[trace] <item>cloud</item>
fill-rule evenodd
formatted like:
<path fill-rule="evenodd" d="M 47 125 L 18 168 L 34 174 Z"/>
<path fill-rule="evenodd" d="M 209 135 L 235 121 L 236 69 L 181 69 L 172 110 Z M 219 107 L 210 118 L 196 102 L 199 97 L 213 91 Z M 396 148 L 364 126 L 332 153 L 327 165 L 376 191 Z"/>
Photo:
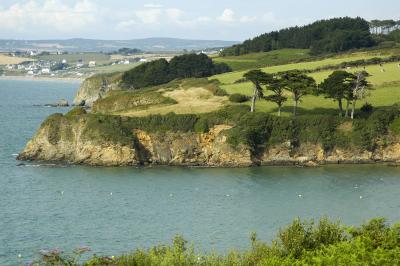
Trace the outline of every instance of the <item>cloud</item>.
<path fill-rule="evenodd" d="M 158 24 L 162 13 L 162 10 L 158 8 L 151 8 L 149 9 L 139 10 L 135 12 L 136 17 L 144 24 Z"/>
<path fill-rule="evenodd" d="M 80 0 L 72 5 L 68 5 L 59 0 L 46 0 L 42 1 L 36 0 L 31 0 L 24 3 L 16 3 L 5 9 L 0 9 L 0 16 L 2 21 L 0 24 L 0 30 L 16 30 L 22 32 L 34 30 L 38 28 L 53 29 L 62 32 L 70 32 L 75 31 L 96 23 L 98 18 L 97 14 L 98 10 L 96 5 L 89 0 Z"/>
<path fill-rule="evenodd" d="M 132 20 L 122 21 L 117 24 L 117 29 L 124 31 L 128 31 L 132 29 L 133 26 L 137 25 L 137 22 L 135 20 L 131 19 Z"/>
<path fill-rule="evenodd" d="M 144 7 L 147 8 L 162 8 L 163 6 L 164 5 L 156 4 L 148 3 L 150 4 L 145 4 Z"/>
<path fill-rule="evenodd" d="M 205 16 L 201 16 L 195 19 L 197 20 L 195 21 L 200 22 L 209 22 L 213 20 L 209 17 Z"/>
<path fill-rule="evenodd" d="M 275 15 L 271 12 L 267 12 L 269 13 L 265 13 L 262 17 L 262 20 L 266 22 L 276 22 L 276 20 Z"/>
<path fill-rule="evenodd" d="M 217 20 L 219 20 L 223 22 L 231 22 L 235 21 L 234 14 L 235 16 L 235 12 L 231 9 L 225 9 L 221 15 L 222 16 L 217 17 Z"/>
<path fill-rule="evenodd" d="M 170 9 L 166 9 L 165 12 L 168 18 L 176 22 L 180 22 L 181 17 L 185 14 L 184 13 L 182 10 L 175 8 L 168 8 Z"/>
<path fill-rule="evenodd" d="M 240 18 L 240 22 L 245 23 L 250 23 L 256 21 L 258 19 L 257 16 L 243 16 Z"/>

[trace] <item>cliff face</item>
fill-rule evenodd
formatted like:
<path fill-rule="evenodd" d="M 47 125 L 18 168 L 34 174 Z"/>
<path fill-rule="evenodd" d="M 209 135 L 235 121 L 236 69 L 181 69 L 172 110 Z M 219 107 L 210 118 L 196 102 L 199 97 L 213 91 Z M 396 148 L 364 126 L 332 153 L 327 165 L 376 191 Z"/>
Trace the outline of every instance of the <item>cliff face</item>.
<path fill-rule="evenodd" d="M 84 164 L 98 166 L 116 166 L 139 165 L 144 164 L 210 166 L 252 166 L 250 151 L 245 147 L 232 148 L 226 141 L 226 136 L 222 133 L 229 126 L 217 126 L 208 133 L 203 134 L 190 132 L 186 133 L 171 132 L 150 134 L 140 130 L 132 130 L 132 142 L 122 143 L 118 141 L 90 137 L 87 132 L 93 129 L 86 118 L 68 119 L 61 115 L 59 115 L 44 122 L 36 134 L 18 157 L 19 160 L 62 161 L 74 164 Z"/>
<path fill-rule="evenodd" d="M 327 163 L 361 163 L 384 162 L 400 162 L 400 144 L 396 143 L 379 147 L 373 152 L 348 149 L 346 150 L 336 148 L 329 152 L 325 152 L 319 144 L 303 144 L 296 148 L 291 147 L 289 143 L 271 146 L 261 154 L 254 156 L 250 148 L 244 145 L 233 147 L 228 143 L 226 131 L 232 127 L 225 125 L 218 125 L 212 128 L 208 133 L 180 132 L 149 133 L 142 130 L 133 130 L 127 135 L 121 135 L 122 141 L 108 137 L 104 133 L 107 129 L 96 129 L 90 120 L 85 116 L 67 117 L 59 114 L 52 116 L 45 121 L 37 133 L 17 158 L 21 160 L 62 161 L 75 164 L 84 164 L 98 166 L 126 166 L 146 164 L 163 165 L 240 167 L 256 165 L 305 165 L 312 166 Z M 116 129 L 113 135 L 120 130 Z"/>
<path fill-rule="evenodd" d="M 73 103 L 74 105 L 91 107 L 96 100 L 105 96 L 109 91 L 119 89 L 119 86 L 118 86 L 121 74 L 116 74 L 109 76 L 103 75 L 95 76 L 88 78 L 82 83 L 74 99 Z"/>
<path fill-rule="evenodd" d="M 133 165 L 137 163 L 135 159 L 135 150 L 131 147 L 120 144 L 116 142 L 105 140 L 90 140 L 86 135 L 85 131 L 88 125 L 87 120 L 83 118 L 73 121 L 67 119 L 61 115 L 54 115 L 46 120 L 33 138 L 29 141 L 24 150 L 18 157 L 19 160 L 59 161 L 76 164 L 83 164 L 100 166 Z"/>

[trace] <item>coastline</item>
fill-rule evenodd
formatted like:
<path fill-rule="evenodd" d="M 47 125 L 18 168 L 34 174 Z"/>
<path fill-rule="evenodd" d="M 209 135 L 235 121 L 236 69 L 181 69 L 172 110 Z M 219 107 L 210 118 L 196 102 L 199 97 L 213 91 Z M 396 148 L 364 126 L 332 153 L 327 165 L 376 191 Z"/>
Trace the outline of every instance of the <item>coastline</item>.
<path fill-rule="evenodd" d="M 80 83 L 84 81 L 86 79 L 84 78 L 79 78 L 55 77 L 41 77 L 23 76 L 0 76 L 0 80 L 15 80 L 34 81 L 42 81 L 61 82 L 65 82 Z"/>

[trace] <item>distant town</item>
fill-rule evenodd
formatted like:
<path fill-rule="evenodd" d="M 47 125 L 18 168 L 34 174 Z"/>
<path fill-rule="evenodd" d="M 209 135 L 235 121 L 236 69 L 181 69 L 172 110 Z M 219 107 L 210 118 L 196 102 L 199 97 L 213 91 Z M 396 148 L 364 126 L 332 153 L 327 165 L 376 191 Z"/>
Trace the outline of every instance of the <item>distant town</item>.
<path fill-rule="evenodd" d="M 71 78 L 82 79 L 100 73 L 105 73 L 125 71 L 145 62 L 156 60 L 162 58 L 169 60 L 176 55 L 190 52 L 186 50 L 179 52 L 144 52 L 138 49 L 122 48 L 117 51 L 108 53 L 98 52 L 89 52 L 81 53 L 62 51 L 45 51 L 31 50 L 6 52 L 0 53 L 0 76 L 34 77 L 43 78 Z M 207 49 L 199 51 L 189 51 L 196 53 L 203 53 L 209 55 L 215 55 L 219 53 L 221 49 Z"/>

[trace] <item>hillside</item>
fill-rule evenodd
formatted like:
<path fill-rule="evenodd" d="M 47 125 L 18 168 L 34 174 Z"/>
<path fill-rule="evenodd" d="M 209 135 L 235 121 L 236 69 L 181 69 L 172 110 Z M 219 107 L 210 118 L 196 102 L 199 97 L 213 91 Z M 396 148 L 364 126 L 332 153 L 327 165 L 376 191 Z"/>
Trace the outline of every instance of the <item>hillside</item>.
<path fill-rule="evenodd" d="M 252 39 L 247 40 L 241 44 L 238 44 L 223 50 L 222 55 L 227 56 L 236 56 L 256 52 L 264 52 L 286 48 L 306 49 L 310 49 L 312 54 L 334 53 L 373 46 L 375 42 L 370 31 L 370 24 L 365 20 L 359 17 L 355 18 L 344 17 L 342 18 L 334 18 L 327 20 L 321 20 L 305 26 L 297 26 L 268 33 L 265 33 Z"/>

